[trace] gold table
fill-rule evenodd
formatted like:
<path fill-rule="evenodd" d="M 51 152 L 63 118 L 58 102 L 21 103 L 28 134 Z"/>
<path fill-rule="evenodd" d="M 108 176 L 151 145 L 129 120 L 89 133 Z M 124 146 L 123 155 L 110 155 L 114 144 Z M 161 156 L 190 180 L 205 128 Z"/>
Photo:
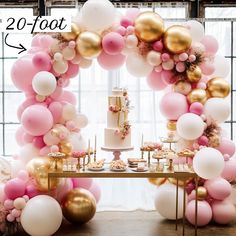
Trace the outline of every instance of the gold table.
<path fill-rule="evenodd" d="M 123 172 L 114 172 L 109 170 L 105 168 L 105 170 L 96 172 L 95 171 L 81 170 L 77 172 L 54 172 L 48 173 L 48 187 L 50 191 L 50 179 L 55 178 L 86 178 L 84 177 L 93 178 L 174 178 L 177 180 L 176 183 L 176 220 L 175 229 L 178 230 L 178 204 L 179 198 L 178 193 L 179 185 L 179 181 L 183 181 L 183 187 L 184 191 L 183 198 L 183 209 L 182 230 L 182 235 L 185 236 L 185 226 L 186 218 L 185 220 L 186 200 L 186 183 L 189 178 L 194 178 L 195 182 L 195 190 L 197 194 L 197 191 L 199 178 L 195 173 L 190 171 L 186 172 L 175 171 L 175 167 L 173 171 L 156 172 L 149 172 L 151 171 L 143 172 L 135 172 L 127 168 L 127 170 Z M 196 196 L 195 207 L 195 236 L 197 236 L 197 208 L 198 201 Z"/>

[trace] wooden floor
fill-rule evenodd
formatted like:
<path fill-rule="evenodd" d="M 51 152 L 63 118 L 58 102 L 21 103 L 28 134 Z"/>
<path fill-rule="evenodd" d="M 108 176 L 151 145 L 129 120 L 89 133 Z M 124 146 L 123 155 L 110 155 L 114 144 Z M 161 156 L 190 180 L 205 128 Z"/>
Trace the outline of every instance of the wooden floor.
<path fill-rule="evenodd" d="M 181 222 L 178 231 L 175 231 L 175 226 L 174 222 L 169 221 L 165 220 L 155 212 L 147 212 L 137 211 L 135 212 L 105 212 L 97 213 L 91 221 L 85 225 L 79 227 L 73 226 L 65 222 L 63 224 L 59 231 L 54 235 L 59 236 L 66 236 L 64 235 L 73 236 L 178 236 L 178 235 L 182 236 Z M 236 221 L 230 225 L 222 227 L 218 225 L 210 225 L 206 227 L 199 229 L 198 234 L 200 236 L 232 236 L 236 235 Z M 193 227 L 188 225 L 186 228 L 186 236 L 194 236 L 194 232 Z M 28 234 L 22 233 L 18 233 L 16 235 L 20 236 L 24 236 Z"/>

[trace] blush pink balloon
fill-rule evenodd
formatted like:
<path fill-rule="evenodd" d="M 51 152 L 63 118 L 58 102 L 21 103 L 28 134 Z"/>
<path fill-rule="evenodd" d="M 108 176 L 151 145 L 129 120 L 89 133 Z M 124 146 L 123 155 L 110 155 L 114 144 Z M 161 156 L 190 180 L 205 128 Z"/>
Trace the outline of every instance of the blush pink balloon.
<path fill-rule="evenodd" d="M 33 63 L 36 68 L 43 71 L 50 71 L 51 69 L 51 57 L 47 54 L 49 53 L 43 52 L 38 52 L 34 54 L 32 60 Z"/>
<path fill-rule="evenodd" d="M 51 113 L 46 107 L 39 105 L 32 105 L 25 109 L 22 115 L 21 120 L 22 125 L 27 132 L 32 135 L 36 136 L 40 136 L 46 133 L 52 128 L 53 124 L 53 117 Z"/>
<path fill-rule="evenodd" d="M 39 153 L 41 156 L 45 156 L 49 154 L 51 151 L 50 147 L 46 146 L 42 148 L 41 148 L 39 152 Z"/>
<path fill-rule="evenodd" d="M 39 72 L 40 70 L 36 67 L 35 66 L 32 61 L 32 56 L 27 55 L 20 58 L 14 63 L 11 69 L 11 77 L 14 84 L 19 90 L 27 91 L 31 89 L 32 87 L 32 80 L 35 74 Z"/>
<path fill-rule="evenodd" d="M 203 74 L 206 75 L 210 75 L 214 73 L 215 69 L 215 67 L 213 63 L 206 62 L 201 64 L 200 64 L 199 68 L 200 67 Z"/>
<path fill-rule="evenodd" d="M 23 135 L 23 139 L 25 143 L 31 143 L 33 140 L 34 138 L 35 137 L 25 132 Z"/>
<path fill-rule="evenodd" d="M 92 185 L 89 189 L 89 190 L 93 195 L 95 197 L 97 204 L 100 200 L 101 196 L 101 189 L 99 185 L 95 182 L 94 181 Z"/>
<path fill-rule="evenodd" d="M 13 200 L 7 199 L 6 199 L 3 204 L 3 205 L 6 210 L 10 210 L 14 208 L 14 204 Z"/>
<path fill-rule="evenodd" d="M 202 135 L 204 136 L 201 136 L 198 140 L 198 144 L 202 146 L 208 146 L 209 140 L 206 136 Z"/>
<path fill-rule="evenodd" d="M 126 28 L 122 26 L 119 26 L 115 31 L 121 35 L 121 36 L 125 36 L 126 32 Z"/>
<path fill-rule="evenodd" d="M 67 90 L 63 90 L 63 94 L 58 98 L 60 99 L 57 99 L 57 101 L 62 102 L 67 102 L 73 104 L 71 105 L 76 105 L 77 101 L 75 94 Z"/>
<path fill-rule="evenodd" d="M 120 20 L 120 25 L 126 28 L 129 26 L 133 26 L 134 22 L 134 21 L 127 17 L 122 17 L 121 22 Z"/>
<path fill-rule="evenodd" d="M 125 45 L 124 38 L 118 33 L 114 32 L 110 32 L 103 37 L 102 41 L 102 45 L 103 49 L 107 54 L 112 55 L 116 55 L 121 53 Z"/>
<path fill-rule="evenodd" d="M 139 8 L 131 8 L 127 9 L 127 10 L 125 14 L 126 16 L 127 17 L 133 21 L 134 21 L 136 17 L 140 14 L 140 12 Z"/>
<path fill-rule="evenodd" d="M 28 181 L 29 177 L 29 175 L 27 171 L 25 170 L 20 170 L 18 174 L 18 178 L 26 182 Z"/>
<path fill-rule="evenodd" d="M 97 60 L 100 66 L 105 69 L 108 70 L 112 70 L 116 69 L 120 67 L 124 64 L 126 57 L 124 55 L 120 54 L 114 55 L 110 55 L 103 51 L 98 57 Z"/>
<path fill-rule="evenodd" d="M 212 218 L 212 212 L 211 207 L 208 202 L 204 201 L 198 201 L 197 205 L 198 207 L 197 225 L 200 226 L 204 226 L 208 224 L 211 220 Z M 195 225 L 195 200 L 191 200 L 187 205 L 186 210 L 186 217 L 189 222 L 194 225 Z"/>
<path fill-rule="evenodd" d="M 35 186 L 32 184 L 30 184 L 26 186 L 26 190 L 25 194 L 30 198 L 32 198 L 36 196 L 41 194 L 41 192 L 37 190 Z"/>
<path fill-rule="evenodd" d="M 172 84 L 176 82 L 176 79 L 172 71 L 168 70 L 162 70 L 161 73 L 161 77 L 162 79 L 167 85 Z"/>
<path fill-rule="evenodd" d="M 59 99 L 62 94 L 63 94 L 63 90 L 62 87 L 59 86 L 58 85 L 54 91 L 50 96 L 52 99 Z"/>
<path fill-rule="evenodd" d="M 31 45 L 33 47 L 41 46 L 40 45 L 40 38 L 44 35 L 42 34 L 37 34 L 32 38 Z"/>
<path fill-rule="evenodd" d="M 21 116 L 24 110 L 28 107 L 35 104 L 36 102 L 35 97 L 29 97 L 18 107 L 17 112 L 17 116 L 19 121 L 21 120 Z"/>
<path fill-rule="evenodd" d="M 213 36 L 207 35 L 205 36 L 204 36 L 202 40 L 201 39 L 201 43 L 205 46 L 206 53 L 207 52 L 211 54 L 215 54 L 218 50 L 218 46 L 219 48 L 218 42 Z"/>
<path fill-rule="evenodd" d="M 64 78 L 68 79 L 73 78 L 77 76 L 79 72 L 79 66 L 78 64 L 74 64 L 70 62 L 68 62 L 68 68 L 66 72 L 64 72 L 66 73 L 62 75 L 62 78 Z"/>
<path fill-rule="evenodd" d="M 62 182 L 64 183 L 62 184 L 57 187 L 56 194 L 56 198 L 60 203 L 61 201 L 66 194 L 71 190 L 73 189 L 73 184 L 71 179 L 64 179 L 66 180 Z"/>
<path fill-rule="evenodd" d="M 158 41 L 154 42 L 152 46 L 155 51 L 160 52 L 162 51 L 163 47 L 164 47 L 162 42 L 161 41 Z"/>
<path fill-rule="evenodd" d="M 216 223 L 221 224 L 228 224 L 233 220 L 235 219 L 236 215 L 235 206 L 231 203 L 227 201 L 214 201 L 212 205 L 213 218 Z"/>
<path fill-rule="evenodd" d="M 163 82 L 162 77 L 161 79 L 161 74 L 160 72 L 156 72 L 154 69 L 149 76 L 147 78 L 147 83 L 151 89 L 156 90 L 156 91 L 163 90 L 165 87 L 166 89 L 167 84 Z"/>
<path fill-rule="evenodd" d="M 73 188 L 83 188 L 89 190 L 91 187 L 93 183 L 93 179 L 91 178 L 72 178 Z"/>
<path fill-rule="evenodd" d="M 160 105 L 160 110 L 164 117 L 165 116 L 167 119 L 172 120 L 176 120 L 182 115 L 188 112 L 188 105 L 187 101 L 186 96 L 183 95 L 179 93 L 173 92 L 171 92 L 166 94 L 161 98 Z"/>
<path fill-rule="evenodd" d="M 236 180 L 236 160 L 235 158 L 231 158 L 227 161 L 225 161 L 225 165 L 222 173 L 221 174 L 222 177 L 227 180 L 230 181 Z"/>
<path fill-rule="evenodd" d="M 204 89 L 204 91 L 207 87 L 206 83 L 202 82 L 198 82 L 196 87 L 200 89 Z"/>
<path fill-rule="evenodd" d="M 33 139 L 33 144 L 36 148 L 40 149 L 44 147 L 46 145 L 43 140 L 43 136 L 38 136 Z"/>
<path fill-rule="evenodd" d="M 200 116 L 203 112 L 204 107 L 203 106 L 200 102 L 195 102 L 191 104 L 189 110 L 190 112 Z"/>
<path fill-rule="evenodd" d="M 19 197 L 22 197 L 25 193 L 26 186 L 25 181 L 22 180 L 18 178 L 14 178 L 10 180 L 5 184 L 5 186 L 4 190 L 6 195 L 9 199 L 13 200 Z"/>
<path fill-rule="evenodd" d="M 44 34 L 39 38 L 39 41 L 40 45 L 43 49 L 48 50 L 49 50 L 52 45 L 54 41 L 54 40 L 50 35 Z"/>
<path fill-rule="evenodd" d="M 19 146 L 23 146 L 25 143 L 23 139 L 23 136 L 25 132 L 23 127 L 21 125 L 17 130 L 15 134 L 15 138 L 17 142 L 17 143 Z"/>
<path fill-rule="evenodd" d="M 236 150 L 235 143 L 233 141 L 226 138 L 222 138 L 220 142 L 220 144 L 217 148 L 223 155 L 226 154 L 228 154 L 230 157 L 234 155 Z"/>
<path fill-rule="evenodd" d="M 55 123 L 59 123 L 60 119 L 61 119 L 63 106 L 62 105 L 60 102 L 52 102 L 49 106 L 48 108 L 52 114 L 54 123 L 57 124 Z"/>
<path fill-rule="evenodd" d="M 231 194 L 232 188 L 229 182 L 226 180 L 220 177 L 219 178 L 207 180 L 204 184 L 204 185 L 208 192 L 211 197 L 217 200 L 223 200 L 229 196 Z"/>

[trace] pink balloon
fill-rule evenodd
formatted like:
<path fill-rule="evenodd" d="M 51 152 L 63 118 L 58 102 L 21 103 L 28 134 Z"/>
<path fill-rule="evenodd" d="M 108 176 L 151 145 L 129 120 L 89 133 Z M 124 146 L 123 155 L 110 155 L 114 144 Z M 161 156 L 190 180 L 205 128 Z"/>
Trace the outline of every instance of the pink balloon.
<path fill-rule="evenodd" d="M 205 201 L 198 201 L 197 205 L 198 207 L 197 225 L 200 226 L 204 226 L 208 224 L 211 221 L 212 217 L 212 213 L 211 206 Z M 186 217 L 189 222 L 194 225 L 195 225 L 195 200 L 191 200 L 187 205 L 186 210 Z"/>
<path fill-rule="evenodd" d="M 225 161 L 225 165 L 222 173 L 221 174 L 222 177 L 227 180 L 230 181 L 236 180 L 236 160 L 235 158 L 231 158 L 227 161 Z"/>
<path fill-rule="evenodd" d="M 157 41 L 152 44 L 154 45 L 152 45 L 154 50 L 158 52 L 161 52 L 163 48 L 164 47 L 162 42 L 161 41 Z"/>
<path fill-rule="evenodd" d="M 162 90 L 168 85 L 163 81 L 161 77 L 161 73 L 160 72 L 156 72 L 154 69 L 149 76 L 147 78 L 147 82 L 150 88 L 157 91 Z"/>
<path fill-rule="evenodd" d="M 123 17 L 120 22 L 120 25 L 126 28 L 129 26 L 132 26 L 134 23 L 135 22 L 127 17 Z"/>
<path fill-rule="evenodd" d="M 17 112 L 17 116 L 19 121 L 21 120 L 21 116 L 24 110 L 28 107 L 35 104 L 36 102 L 35 97 L 29 97 L 18 107 Z"/>
<path fill-rule="evenodd" d="M 59 123 L 60 119 L 61 119 L 63 106 L 62 105 L 60 102 L 52 102 L 49 106 L 48 108 L 52 114 L 55 125 L 57 123 Z"/>
<path fill-rule="evenodd" d="M 26 182 L 28 181 L 29 177 L 29 175 L 27 171 L 25 170 L 20 170 L 18 174 L 18 178 Z"/>
<path fill-rule="evenodd" d="M 32 38 L 31 45 L 33 47 L 41 46 L 40 45 L 40 38 L 44 35 L 42 34 L 37 34 Z"/>
<path fill-rule="evenodd" d="M 49 53 L 44 52 L 40 51 L 42 52 L 38 52 L 34 55 L 33 56 L 32 63 L 33 61 L 34 66 L 40 70 L 45 71 L 50 71 L 51 69 L 51 57 L 47 54 Z"/>
<path fill-rule="evenodd" d="M 101 190 L 100 186 L 96 183 L 94 182 L 90 188 L 89 187 L 89 191 L 93 194 L 95 198 L 97 203 L 100 201 L 101 195 Z"/>
<path fill-rule="evenodd" d="M 125 36 L 126 32 L 126 28 L 122 26 L 119 26 L 115 31 L 121 35 L 121 36 Z"/>
<path fill-rule="evenodd" d="M 50 96 L 52 99 L 59 99 L 62 94 L 63 94 L 63 89 L 61 88 L 63 87 L 57 86 L 55 90 Z"/>
<path fill-rule="evenodd" d="M 97 60 L 100 66 L 105 69 L 108 70 L 112 70 L 116 69 L 120 67 L 124 64 L 126 57 L 124 55 L 120 54 L 114 55 L 110 55 L 103 51 L 98 57 Z"/>
<path fill-rule="evenodd" d="M 63 90 L 63 94 L 58 98 L 60 99 L 57 99 L 57 101 L 62 102 L 67 102 L 73 104 L 71 105 L 76 105 L 77 101 L 75 94 L 67 90 Z"/>
<path fill-rule="evenodd" d="M 197 83 L 197 88 L 202 89 L 204 89 L 205 90 L 207 86 L 206 83 L 202 82 L 198 82 L 200 83 Z"/>
<path fill-rule="evenodd" d="M 208 180 L 206 181 L 204 185 L 207 189 L 208 192 L 211 197 L 217 200 L 223 200 L 229 196 L 231 194 L 232 188 L 229 182 L 226 180 L 220 177 L 219 178 Z"/>
<path fill-rule="evenodd" d="M 72 178 L 73 188 L 83 188 L 89 190 L 91 187 L 93 183 L 93 179 L 91 178 Z"/>
<path fill-rule="evenodd" d="M 235 143 L 233 141 L 226 138 L 222 138 L 220 142 L 220 144 L 217 148 L 223 155 L 226 154 L 228 154 L 230 157 L 234 155 L 236 150 Z"/>
<path fill-rule="evenodd" d="M 32 85 L 32 80 L 35 74 L 39 72 L 40 70 L 36 67 L 34 65 L 32 61 L 32 57 L 30 56 L 24 56 L 20 58 L 13 64 L 11 71 L 11 77 L 14 84 L 19 90 L 27 91 L 31 89 Z"/>
<path fill-rule="evenodd" d="M 68 62 L 68 68 L 65 74 L 62 75 L 62 78 L 66 78 L 67 79 L 73 78 L 78 75 L 79 71 L 79 66 L 78 64 L 74 64 L 70 62 Z"/>
<path fill-rule="evenodd" d="M 39 192 L 33 184 L 29 184 L 26 188 L 26 190 L 25 194 L 30 198 L 32 198 L 36 196 L 41 194 L 41 192 Z"/>
<path fill-rule="evenodd" d="M 19 217 L 20 217 L 21 213 L 21 210 L 13 209 L 11 213 L 12 216 L 16 218 Z"/>
<path fill-rule="evenodd" d="M 26 143 L 31 143 L 33 140 L 34 138 L 35 137 L 25 132 L 23 135 L 23 139 L 26 145 Z"/>
<path fill-rule="evenodd" d="M 200 66 L 202 73 L 206 75 L 210 75 L 214 73 L 215 69 L 215 67 L 213 63 L 207 62 L 209 63 L 205 62 L 201 64 L 200 65 Z"/>
<path fill-rule="evenodd" d="M 176 78 L 173 73 L 172 71 L 168 70 L 162 70 L 161 73 L 161 77 L 164 83 L 165 82 L 167 85 L 172 84 L 176 82 Z"/>
<path fill-rule="evenodd" d="M 3 203 L 6 198 L 4 188 L 5 188 L 5 184 L 1 183 L 0 184 L 0 203 Z"/>
<path fill-rule="evenodd" d="M 234 220 L 236 216 L 235 207 L 232 203 L 225 201 L 214 201 L 212 205 L 213 218 L 216 223 L 221 224 L 227 224 Z"/>
<path fill-rule="evenodd" d="M 174 92 L 170 92 L 170 93 L 165 94 L 162 98 L 160 102 L 160 110 L 161 112 L 167 119 L 172 120 L 176 120 L 182 115 L 188 112 L 188 105 L 187 100 L 185 96 L 179 93 Z"/>
<path fill-rule="evenodd" d="M 206 52 L 210 53 L 211 54 L 215 54 L 218 50 L 218 46 L 219 48 L 218 42 L 213 36 L 207 35 L 205 36 L 204 37 L 201 42 L 205 47 Z"/>
<path fill-rule="evenodd" d="M 196 114 L 197 115 L 201 115 L 203 112 L 204 107 L 203 106 L 200 102 L 195 102 L 191 104 L 189 110 L 190 112 Z"/>
<path fill-rule="evenodd" d="M 124 38 L 118 33 L 114 32 L 110 32 L 103 37 L 102 41 L 102 45 L 103 49 L 107 54 L 111 55 L 115 55 L 120 54 L 123 49 L 125 45 Z"/>
<path fill-rule="evenodd" d="M 209 140 L 206 136 L 202 135 L 204 136 L 201 136 L 198 140 L 198 144 L 202 146 L 208 146 Z"/>
<path fill-rule="evenodd" d="M 22 180 L 18 178 L 16 178 L 9 180 L 5 185 L 5 186 L 4 190 L 6 195 L 9 199 L 13 200 L 19 197 L 22 197 L 25 193 L 26 186 L 25 181 Z"/>
<path fill-rule="evenodd" d="M 14 206 L 13 202 L 14 204 L 13 200 L 7 199 L 3 202 L 5 203 L 3 204 L 5 209 L 8 210 L 10 210 L 14 208 Z"/>
<path fill-rule="evenodd" d="M 56 194 L 56 198 L 60 203 L 61 201 L 66 194 L 71 190 L 73 189 L 73 184 L 71 179 L 64 179 L 66 180 L 62 182 L 64 183 L 62 184 L 57 187 Z"/>
<path fill-rule="evenodd" d="M 46 146 L 42 148 L 41 148 L 39 153 L 41 156 L 45 156 L 48 155 L 51 151 L 50 147 Z"/>
<path fill-rule="evenodd" d="M 54 40 L 50 35 L 44 34 L 39 38 L 39 41 L 40 45 L 43 49 L 48 50 L 49 50 L 52 45 L 54 41 Z"/>
<path fill-rule="evenodd" d="M 6 218 L 8 222 L 12 222 L 15 221 L 15 217 L 11 214 L 8 214 Z"/>
<path fill-rule="evenodd" d="M 23 146 L 25 143 L 23 139 L 23 136 L 25 132 L 23 127 L 21 125 L 17 130 L 15 134 L 15 138 L 17 142 L 17 143 L 19 146 Z"/>
<path fill-rule="evenodd" d="M 46 144 L 45 144 L 43 140 L 43 136 L 38 136 L 34 138 L 33 141 L 34 146 L 39 149 L 43 148 Z"/>
<path fill-rule="evenodd" d="M 51 113 L 46 107 L 39 105 L 32 105 L 25 109 L 25 110 L 22 115 L 21 119 L 22 125 L 26 131 L 30 134 L 35 136 L 39 136 L 44 134 L 46 133 L 52 128 L 53 124 L 53 117 Z"/>
<path fill-rule="evenodd" d="M 140 14 L 140 12 L 139 8 L 131 8 L 127 9 L 127 10 L 125 14 L 127 17 L 133 21 L 134 21 L 136 17 Z"/>

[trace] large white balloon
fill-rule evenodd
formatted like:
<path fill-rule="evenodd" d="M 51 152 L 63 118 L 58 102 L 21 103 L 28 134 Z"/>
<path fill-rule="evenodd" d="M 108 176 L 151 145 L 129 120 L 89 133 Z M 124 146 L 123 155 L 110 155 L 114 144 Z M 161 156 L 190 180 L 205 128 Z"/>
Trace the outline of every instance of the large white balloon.
<path fill-rule="evenodd" d="M 146 59 L 144 57 L 137 53 L 131 53 L 133 54 L 129 54 L 126 61 L 126 66 L 129 73 L 134 76 L 139 78 L 141 77 L 145 77 L 151 73 L 154 67 L 147 63 Z"/>
<path fill-rule="evenodd" d="M 212 179 L 220 176 L 224 168 L 224 158 L 222 154 L 217 150 L 213 148 L 207 147 L 199 150 L 196 154 L 193 159 L 193 166 L 194 170 L 201 178 L 208 179 Z"/>
<path fill-rule="evenodd" d="M 31 160 L 33 159 L 31 158 L 37 157 L 39 154 L 39 149 L 38 149 L 31 143 L 27 143 L 29 144 L 26 144 L 20 149 L 19 160 L 26 164 L 27 163 Z"/>
<path fill-rule="evenodd" d="M 189 27 L 190 33 L 192 37 L 192 39 L 194 42 L 198 41 L 198 42 L 202 40 L 205 34 L 204 31 L 204 26 L 199 22 L 195 20 L 191 20 L 187 22 L 187 26 Z"/>
<path fill-rule="evenodd" d="M 176 186 L 172 184 L 168 183 L 166 184 L 164 184 L 159 187 L 158 188 L 155 197 L 155 207 L 156 209 L 159 213 L 161 215 L 167 219 L 174 220 L 176 219 Z M 184 192 L 182 188 L 179 187 L 179 193 L 178 191 L 180 201 L 179 199 L 178 204 L 178 219 L 182 218 L 183 216 L 183 200 L 182 202 Z"/>
<path fill-rule="evenodd" d="M 70 142 L 72 146 L 72 150 L 75 151 L 79 151 L 84 150 L 84 152 L 87 148 L 86 146 L 87 144 L 84 138 L 80 134 L 72 132 L 69 138 L 69 142 Z"/>
<path fill-rule="evenodd" d="M 215 70 L 213 74 L 213 75 L 210 76 L 212 77 L 227 77 L 228 73 L 229 75 L 230 69 L 230 65 L 226 58 L 225 57 L 220 55 L 216 55 L 214 58 L 214 62 L 213 64 L 215 68 Z"/>
<path fill-rule="evenodd" d="M 77 114 L 76 116 L 73 120 L 75 123 L 76 127 L 80 129 L 86 127 L 88 123 L 88 119 L 86 115 L 79 113 L 81 114 Z"/>
<path fill-rule="evenodd" d="M 194 140 L 198 138 L 203 134 L 204 128 L 204 123 L 202 119 L 197 115 L 192 113 L 185 113 L 178 119 L 177 124 L 177 131 L 178 135 L 184 139 L 189 140 Z"/>
<path fill-rule="evenodd" d="M 53 198 L 49 196 L 45 195 L 40 195 L 31 199 L 27 202 L 26 206 L 23 210 L 21 216 L 21 223 L 24 230 L 29 234 L 33 236 L 49 236 L 55 233 L 59 228 L 61 224 L 62 220 L 62 211 L 60 206 L 58 202 Z"/>
<path fill-rule="evenodd" d="M 51 94 L 55 91 L 57 84 L 57 82 L 55 76 L 51 73 L 46 71 L 40 71 L 34 76 L 32 82 L 32 86 L 35 92 L 40 95 L 45 96 L 47 96 Z"/>
<path fill-rule="evenodd" d="M 88 30 L 92 30 L 96 31 L 103 30 L 111 26 L 115 21 L 116 16 L 115 12 L 115 8 L 111 2 L 109 0 L 97 1 L 90 0 L 90 1 L 85 2 L 85 3 L 82 8 L 81 11 L 82 20 L 84 25 Z"/>
<path fill-rule="evenodd" d="M 225 99 L 221 98 L 211 98 L 209 99 L 208 99 L 204 106 L 204 113 L 206 116 L 206 117 L 210 118 L 216 122 L 219 123 L 226 121 L 230 114 L 230 108 L 228 103 Z"/>

